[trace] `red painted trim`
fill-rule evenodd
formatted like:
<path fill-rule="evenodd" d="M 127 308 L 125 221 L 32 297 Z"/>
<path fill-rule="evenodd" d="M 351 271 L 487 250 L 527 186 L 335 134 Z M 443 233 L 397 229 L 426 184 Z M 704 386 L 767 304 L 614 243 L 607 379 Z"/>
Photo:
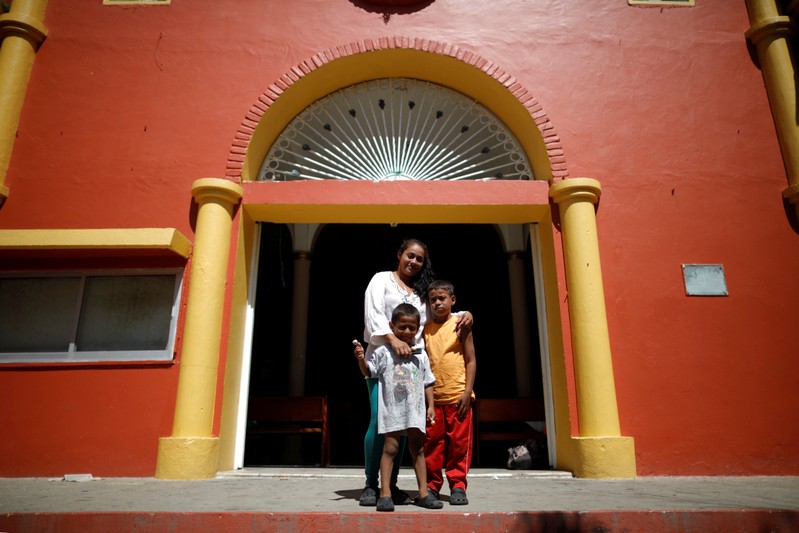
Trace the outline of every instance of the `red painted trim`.
<path fill-rule="evenodd" d="M 0 515 L 0 531 L 57 531 L 63 533 L 93 531 L 213 531 L 217 533 L 231 532 L 298 531 L 455 531 L 529 533 L 559 531 L 574 533 L 591 532 L 642 532 L 705 533 L 709 532 L 748 533 L 753 531 L 794 532 L 799 521 L 799 511 L 795 510 L 745 510 L 669 511 L 657 510 L 512 512 L 508 513 L 457 513 L 442 511 L 403 511 L 391 513 L 365 512 L 340 513 L 336 512 L 211 512 L 205 513 L 157 512 L 55 513 L 21 513 Z"/>
<path fill-rule="evenodd" d="M 243 182 L 244 194 L 243 204 L 299 205 L 396 205 L 400 198 L 402 205 L 432 206 L 437 205 L 479 206 L 492 205 L 549 205 L 549 184 L 544 181 L 517 181 L 499 180 L 487 182 L 477 181 L 401 181 L 387 182 L 298 180 L 286 182 Z"/>

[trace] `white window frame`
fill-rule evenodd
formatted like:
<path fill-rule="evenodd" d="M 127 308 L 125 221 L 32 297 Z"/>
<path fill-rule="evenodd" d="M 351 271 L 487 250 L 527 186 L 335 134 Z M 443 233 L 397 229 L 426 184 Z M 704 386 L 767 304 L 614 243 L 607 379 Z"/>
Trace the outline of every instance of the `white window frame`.
<path fill-rule="evenodd" d="M 0 352 L 0 365 L 12 363 L 73 363 L 112 362 L 171 361 L 174 357 L 174 351 L 184 272 L 184 268 L 149 268 L 147 269 L 89 269 L 79 270 L 45 271 L 32 270 L 28 271 L 0 272 L 0 278 L 55 278 L 80 277 L 80 291 L 75 311 L 70 318 L 73 322 L 70 343 L 67 351 L 53 352 Z M 81 309 L 85 296 L 86 279 L 92 277 L 123 277 L 145 275 L 175 275 L 175 280 L 168 337 L 165 348 L 157 350 L 120 350 L 80 351 L 76 350 L 76 339 Z"/>

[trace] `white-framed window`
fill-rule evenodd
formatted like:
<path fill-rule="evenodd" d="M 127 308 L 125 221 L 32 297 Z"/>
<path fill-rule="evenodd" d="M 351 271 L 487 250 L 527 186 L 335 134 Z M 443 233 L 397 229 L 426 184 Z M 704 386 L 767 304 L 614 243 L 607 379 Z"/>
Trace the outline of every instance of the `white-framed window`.
<path fill-rule="evenodd" d="M 41 362 L 164 361 L 172 360 L 183 272 L 182 268 L 137 270 L 99 270 L 43 272 L 39 271 L 0 273 L 0 363 Z"/>

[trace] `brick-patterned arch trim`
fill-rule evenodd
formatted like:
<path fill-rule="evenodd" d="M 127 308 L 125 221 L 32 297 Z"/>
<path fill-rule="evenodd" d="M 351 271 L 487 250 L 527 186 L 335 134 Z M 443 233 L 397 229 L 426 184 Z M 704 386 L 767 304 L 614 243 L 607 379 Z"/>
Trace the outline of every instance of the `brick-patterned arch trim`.
<path fill-rule="evenodd" d="M 466 49 L 450 44 L 418 38 L 395 36 L 354 42 L 323 51 L 294 66 L 268 87 L 249 110 L 238 129 L 231 147 L 226 168 L 226 177 L 240 180 L 244 163 L 246 152 L 255 129 L 267 110 L 284 91 L 309 73 L 326 64 L 343 57 L 380 50 L 395 49 L 413 49 L 452 57 L 479 69 L 499 82 L 527 109 L 542 135 L 550 163 L 553 179 L 557 181 L 569 177 L 559 136 L 545 111 L 535 97 L 513 76 L 494 63 Z"/>

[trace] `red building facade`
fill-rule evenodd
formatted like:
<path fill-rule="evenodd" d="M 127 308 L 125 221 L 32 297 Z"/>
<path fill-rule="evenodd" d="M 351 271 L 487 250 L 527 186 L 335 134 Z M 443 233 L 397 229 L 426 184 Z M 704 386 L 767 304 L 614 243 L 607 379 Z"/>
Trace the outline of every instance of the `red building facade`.
<path fill-rule="evenodd" d="M 797 475 L 799 438 L 794 422 L 798 368 L 792 310 L 799 296 L 799 249 L 786 185 L 785 134 L 772 114 L 776 99 L 765 56 L 756 53 L 745 2 L 688 6 L 575 3 L 569 6 L 529 3 L 323 1 L 118 3 L 14 0 L 0 23 L 5 145 L 0 222 L 0 378 L 1 476 L 51 476 L 86 471 L 98 476 L 206 477 L 244 465 L 247 398 L 260 387 L 268 393 L 337 395 L 360 386 L 347 343 L 357 331 L 364 280 L 351 272 L 378 270 L 380 253 L 390 259 L 401 231 L 415 231 L 454 258 L 445 273 L 469 294 L 479 345 L 478 396 L 538 395 L 545 403 L 550 466 L 590 478 L 666 475 Z M 321 124 L 343 132 L 334 145 L 364 146 L 372 136 L 331 114 L 345 100 L 364 122 L 370 90 L 396 95 L 418 89 L 419 83 L 463 113 L 450 129 L 451 173 L 428 180 L 397 166 L 393 178 L 359 179 L 349 157 L 328 149 L 324 176 L 311 175 L 313 143 L 298 143 L 289 160 L 298 173 L 265 180 L 269 162 L 318 104 Z M 464 155 L 466 116 L 485 126 L 519 176 L 483 169 L 457 178 L 454 170 L 474 164 Z M 341 339 L 325 325 L 331 299 L 356 311 Z M 299 292 L 270 287 L 268 269 L 285 269 Z M 366 396 L 331 401 L 331 410 L 366 409 Z M 403 109 L 424 109 L 422 98 L 403 100 Z M 424 126 L 407 138 L 419 142 L 434 126 Z M 480 299 L 489 289 L 506 295 L 499 301 Z M 333 434 L 334 449 L 353 441 Z M 428 166 L 441 156 L 430 147 Z"/>

